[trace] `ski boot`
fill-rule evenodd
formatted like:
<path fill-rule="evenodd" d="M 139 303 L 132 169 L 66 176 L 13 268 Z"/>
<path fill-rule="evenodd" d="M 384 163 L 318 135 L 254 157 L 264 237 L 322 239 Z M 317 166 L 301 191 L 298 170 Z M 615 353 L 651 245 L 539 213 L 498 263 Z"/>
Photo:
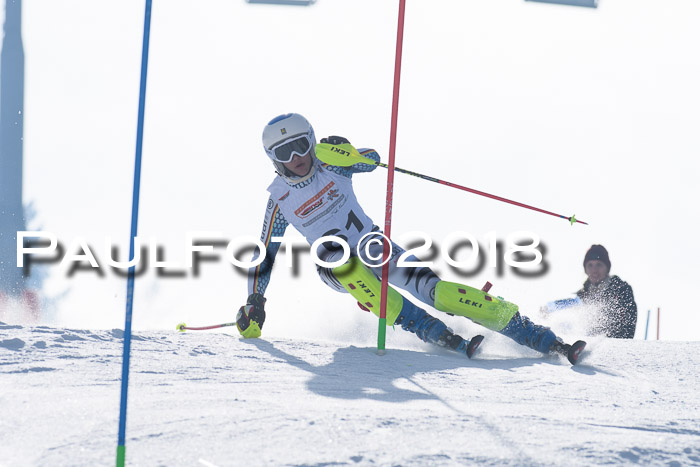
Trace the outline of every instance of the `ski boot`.
<path fill-rule="evenodd" d="M 535 325 L 528 317 L 520 315 L 517 311 L 506 327 L 498 332 L 521 344 L 545 354 L 550 352 L 550 348 L 557 337 L 550 328 L 539 325 Z"/>
<path fill-rule="evenodd" d="M 556 340 L 552 344 L 550 348 L 550 352 L 560 354 L 566 356 L 568 360 L 572 365 L 576 365 L 580 358 L 581 354 L 586 346 L 586 342 L 581 340 L 576 341 L 574 344 L 567 344 L 563 342 L 560 338 L 556 338 Z"/>
<path fill-rule="evenodd" d="M 473 356 L 481 343 L 483 339 L 483 335 L 478 335 L 469 340 L 453 333 L 444 323 L 413 304 L 408 300 L 404 300 L 404 305 L 395 322 L 405 330 L 416 334 L 421 340 L 450 348 L 455 351 L 465 355 L 469 358 Z"/>
<path fill-rule="evenodd" d="M 573 365 L 577 364 L 581 354 L 587 343 L 580 340 L 571 345 L 565 343 L 548 328 L 540 325 L 535 325 L 528 317 L 520 315 L 518 311 L 513 317 L 507 326 L 499 332 L 521 344 L 543 353 L 556 353 L 566 356 L 570 363 Z"/>
<path fill-rule="evenodd" d="M 437 345 L 445 345 L 460 353 L 465 354 L 470 360 L 477 350 L 484 338 L 484 335 L 477 335 L 468 340 L 463 339 L 460 335 L 453 334 L 451 330 L 447 328 Z M 445 343 L 441 344 L 444 338 Z"/>

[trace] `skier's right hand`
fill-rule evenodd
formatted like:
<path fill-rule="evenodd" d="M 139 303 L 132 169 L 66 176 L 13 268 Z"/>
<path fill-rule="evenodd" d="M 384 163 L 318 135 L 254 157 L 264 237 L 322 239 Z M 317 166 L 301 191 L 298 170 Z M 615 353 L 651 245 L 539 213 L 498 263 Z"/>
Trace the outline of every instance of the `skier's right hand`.
<path fill-rule="evenodd" d="M 324 138 L 323 138 L 319 141 L 322 143 L 326 143 L 334 145 L 349 144 L 350 144 L 349 140 L 343 137 L 339 136 L 329 136 Z"/>
<path fill-rule="evenodd" d="M 256 338 L 261 336 L 261 331 L 266 317 L 264 306 L 266 300 L 262 294 L 254 293 L 248 297 L 246 305 L 242 306 L 237 313 L 236 322 L 237 328 L 240 334 L 245 338 Z"/>

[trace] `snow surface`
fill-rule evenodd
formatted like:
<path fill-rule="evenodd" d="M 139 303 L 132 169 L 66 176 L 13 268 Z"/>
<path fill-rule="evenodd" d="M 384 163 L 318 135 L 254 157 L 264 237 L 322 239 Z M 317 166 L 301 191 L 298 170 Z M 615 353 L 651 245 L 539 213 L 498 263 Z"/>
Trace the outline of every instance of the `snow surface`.
<path fill-rule="evenodd" d="M 700 342 L 668 342 L 591 338 L 583 363 L 573 368 L 561 357 L 543 356 L 488 332 L 477 359 L 470 360 L 423 343 L 391 349 L 381 358 L 371 346 L 308 339 L 268 338 L 245 340 L 228 333 L 148 331 L 133 336 L 127 432 L 127 464 L 132 465 L 216 465 L 449 465 L 481 463 L 487 465 L 581 465 L 614 464 L 700 465 L 700 435 L 698 377 Z M 0 466 L 46 465 L 113 465 L 116 453 L 123 332 L 0 324 Z"/>

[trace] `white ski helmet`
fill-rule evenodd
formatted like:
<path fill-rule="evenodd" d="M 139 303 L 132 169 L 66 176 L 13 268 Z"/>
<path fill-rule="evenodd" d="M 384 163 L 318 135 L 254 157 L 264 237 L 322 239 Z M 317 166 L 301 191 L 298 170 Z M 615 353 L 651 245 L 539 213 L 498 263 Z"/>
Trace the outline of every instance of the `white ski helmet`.
<path fill-rule="evenodd" d="M 311 177 L 315 171 L 316 161 L 314 150 L 316 143 L 314 131 L 311 125 L 301 114 L 289 113 L 274 117 L 264 128 L 262 138 L 265 152 L 272 161 L 278 174 L 292 183 L 298 183 Z M 310 150 L 314 159 L 309 173 L 304 176 L 299 176 L 286 169 L 283 164 L 292 160 L 294 155 L 305 156 Z"/>

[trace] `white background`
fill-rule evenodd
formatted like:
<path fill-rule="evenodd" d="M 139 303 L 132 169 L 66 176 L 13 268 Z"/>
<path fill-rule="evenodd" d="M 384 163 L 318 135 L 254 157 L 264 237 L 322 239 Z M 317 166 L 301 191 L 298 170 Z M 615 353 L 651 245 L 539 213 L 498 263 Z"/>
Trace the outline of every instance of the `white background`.
<path fill-rule="evenodd" d="M 640 311 L 637 338 L 643 337 L 647 310 L 662 307 L 661 339 L 697 340 L 699 319 L 694 294 L 698 282 L 697 217 L 700 104 L 699 5 L 694 1 L 604 0 L 596 10 L 516 1 L 407 1 L 396 165 L 590 222 L 584 227 L 397 173 L 394 194 L 393 235 L 422 229 L 439 242 L 452 231 L 467 230 L 485 243 L 488 231 L 502 239 L 518 229 L 536 232 L 547 246 L 548 274 L 530 281 L 508 272 L 501 278 L 488 268 L 475 278 L 460 279 L 441 264 L 436 267 L 447 280 L 462 280 L 477 288 L 490 279 L 494 293 L 520 305 L 525 314 L 536 317 L 539 306 L 553 299 L 569 296 L 583 284 L 582 256 L 592 243 L 603 243 L 611 253 L 612 272 L 632 284 Z M 313 123 L 318 136 L 341 134 L 360 147 L 374 147 L 387 162 L 398 2 L 382 0 L 322 0 L 308 8 L 246 4 L 242 1 L 156 1 L 153 8 L 138 236 L 154 236 L 167 247 L 168 259 L 183 261 L 180 247 L 187 231 L 222 231 L 227 238 L 259 234 L 273 170 L 259 143 L 263 125 L 278 113 L 301 112 Z M 26 63 L 24 196 L 39 212 L 33 228 L 54 231 L 67 247 L 76 236 L 85 237 L 103 263 L 105 238 L 110 235 L 126 255 L 130 222 L 144 2 L 24 0 L 23 23 Z M 230 321 L 247 296 L 246 280 L 223 262 L 204 265 L 200 279 L 157 279 L 152 271 L 136 281 L 134 328 L 171 328 L 181 320 L 193 325 Z M 300 276 L 295 279 L 279 260 L 268 291 L 266 335 L 293 337 L 338 334 L 354 328 L 374 333 L 375 321 L 358 310 L 349 296 L 334 293 L 320 282 L 307 255 Z M 84 270 L 67 279 L 65 270 L 54 264 L 44 294 L 57 298 L 54 321 L 80 327 L 122 327 L 126 282 L 104 267 L 104 278 Z M 358 198 L 377 225 L 384 225 L 385 169 L 354 177 Z"/>

